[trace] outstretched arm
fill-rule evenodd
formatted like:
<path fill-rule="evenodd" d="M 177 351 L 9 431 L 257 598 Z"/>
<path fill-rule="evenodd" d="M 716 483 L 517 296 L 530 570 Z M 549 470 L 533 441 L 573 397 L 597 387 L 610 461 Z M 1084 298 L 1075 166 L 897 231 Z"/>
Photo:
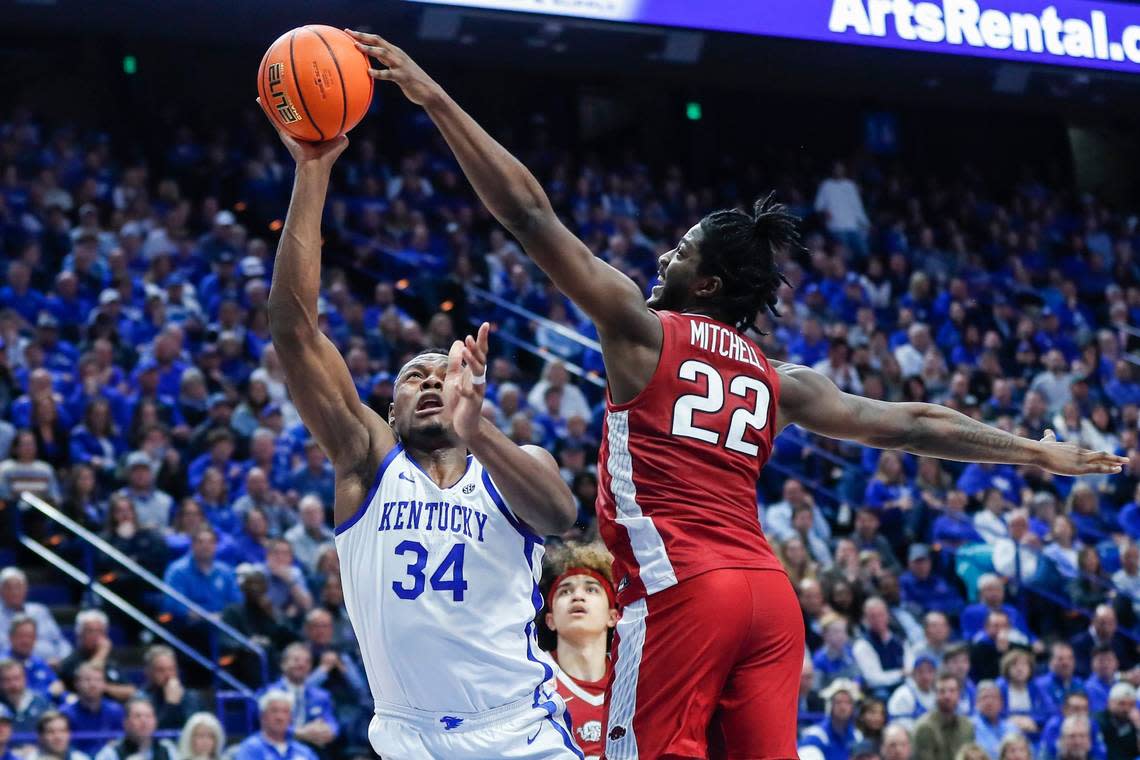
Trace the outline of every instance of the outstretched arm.
<path fill-rule="evenodd" d="M 780 375 L 779 419 L 781 425 L 794 424 L 828 437 L 851 440 L 878 448 L 903 450 L 914 454 L 958 461 L 1036 465 L 1056 474 L 1073 475 L 1120 472 L 1127 459 L 1116 455 L 1082 449 L 1074 444 L 1057 442 L 1050 432 L 1041 442 L 1021 437 L 980 422 L 947 407 L 926 403 L 893 403 L 874 400 L 842 392 L 825 376 L 807 367 L 773 362 Z"/>
<path fill-rule="evenodd" d="M 469 336 L 463 341 L 455 341 L 449 353 L 444 392 L 445 406 L 450 413 L 455 434 L 486 469 L 513 513 L 540 535 L 558 534 L 572 526 L 577 514 L 574 498 L 563 479 L 553 456 L 541 447 L 517 445 L 482 416 L 488 349 L 489 324 L 483 323 L 476 337 Z"/>
<path fill-rule="evenodd" d="M 320 225 L 332 165 L 348 143 L 344 137 L 322 143 L 302 143 L 279 133 L 297 164 L 292 196 L 276 258 L 268 303 L 272 341 L 280 359 L 291 398 L 305 424 L 335 467 L 338 477 L 360 474 L 366 484 L 380 460 L 395 444 L 394 434 L 382 419 L 362 403 L 346 365 L 336 346 L 320 330 L 317 323 L 317 304 L 320 285 L 321 246 Z M 339 525 L 360 505 L 348 492 L 334 507 L 334 517 Z M 339 508 L 343 500 L 345 515 Z M 349 485 L 355 479 L 346 476 Z"/>
<path fill-rule="evenodd" d="M 498 221 L 516 237 L 530 258 L 549 276 L 557 288 L 582 308 L 597 326 L 602 339 L 613 338 L 658 350 L 661 343 L 660 322 L 651 314 L 637 285 L 628 277 L 596 256 L 560 222 L 539 182 L 524 165 L 499 144 L 458 105 L 406 53 L 380 37 L 346 30 L 356 38 L 360 50 L 389 67 L 373 71 L 374 78 L 396 82 L 411 101 L 423 106 L 448 143 L 477 194 Z"/>

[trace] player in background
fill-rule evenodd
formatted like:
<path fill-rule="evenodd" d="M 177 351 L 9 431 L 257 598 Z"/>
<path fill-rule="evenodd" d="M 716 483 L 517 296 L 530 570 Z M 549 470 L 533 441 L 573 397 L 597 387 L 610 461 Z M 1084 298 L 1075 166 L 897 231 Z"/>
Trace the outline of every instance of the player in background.
<path fill-rule="evenodd" d="M 557 643 L 553 655 L 556 662 L 557 690 L 566 703 L 576 741 L 588 760 L 599 760 L 604 749 L 605 694 L 612 676 L 609 649 L 611 635 L 617 623 L 618 613 L 611 575 L 612 556 L 599 542 L 589 544 L 569 543 L 551 551 L 548 559 L 547 574 L 553 576 L 547 592 L 545 626 L 556 635 Z"/>
<path fill-rule="evenodd" d="M 1119 473 L 1127 459 L 1058 442 L 1050 432 L 1041 442 L 1017 437 L 937 404 L 881 402 L 842 392 L 827 377 L 807 367 L 768 361 L 744 332 L 753 327 L 761 309 L 774 311 L 780 284 L 777 256 L 799 247 L 798 220 L 768 197 L 749 209 L 713 212 L 695 225 L 658 261 L 660 278 L 648 300 L 631 279 L 596 256 L 562 224 L 538 180 L 482 128 L 402 50 L 378 36 L 351 31 L 361 51 L 385 65 L 373 78 L 394 83 L 434 121 L 483 203 L 560 290 L 591 318 L 598 330 L 607 376 L 607 404 L 597 511 L 601 536 L 615 557 L 614 572 L 622 611 L 614 647 L 614 676 L 609 693 L 606 758 L 795 758 L 797 699 L 805 636 L 796 595 L 758 525 L 754 487 L 779 429 L 792 424 L 825 436 L 942 459 L 1038 466 L 1063 475 Z"/>
<path fill-rule="evenodd" d="M 335 543 L 341 562 L 345 604 L 362 652 L 375 711 L 368 733 L 372 747 L 387 760 L 519 758 L 582 758 L 571 737 L 564 704 L 554 690 L 552 660 L 537 647 L 534 618 L 543 604 L 539 586 L 544 535 L 561 532 L 573 523 L 577 510 L 553 457 L 538 446 L 517 446 L 481 416 L 485 384 L 489 325 L 451 346 L 450 353 L 426 352 L 415 357 L 399 371 L 388 421 L 361 402 L 343 357 L 316 324 L 321 262 L 321 219 L 332 166 L 347 144 L 345 137 L 312 145 L 278 133 L 297 164 L 292 196 L 277 254 L 269 300 L 270 327 L 289 392 L 306 426 L 331 461 L 335 471 Z"/>

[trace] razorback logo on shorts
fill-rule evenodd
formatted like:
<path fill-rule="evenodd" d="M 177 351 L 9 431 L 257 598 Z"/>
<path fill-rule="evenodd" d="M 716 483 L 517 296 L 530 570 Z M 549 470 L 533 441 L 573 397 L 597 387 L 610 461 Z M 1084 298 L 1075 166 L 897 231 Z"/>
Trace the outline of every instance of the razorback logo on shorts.
<path fill-rule="evenodd" d="M 625 736 L 627 732 L 625 728 L 620 726 L 616 726 L 612 729 L 611 729 L 608 735 L 609 740 L 614 741 L 619 740 Z"/>

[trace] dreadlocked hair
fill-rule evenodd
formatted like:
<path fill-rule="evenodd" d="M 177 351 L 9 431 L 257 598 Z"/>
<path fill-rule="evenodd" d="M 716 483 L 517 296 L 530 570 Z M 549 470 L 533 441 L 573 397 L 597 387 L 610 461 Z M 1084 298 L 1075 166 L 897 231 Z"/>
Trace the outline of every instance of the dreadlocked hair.
<path fill-rule="evenodd" d="M 700 247 L 700 274 L 720 276 L 722 284 L 717 306 L 726 320 L 742 332 L 751 327 L 760 311 L 765 308 L 778 318 L 777 291 L 781 284 L 789 283 L 776 266 L 776 255 L 781 252 L 795 252 L 803 249 L 799 227 L 799 219 L 782 204 L 774 201 L 774 192 L 754 202 L 751 215 L 737 208 L 712 212 L 700 221 L 703 237 Z"/>

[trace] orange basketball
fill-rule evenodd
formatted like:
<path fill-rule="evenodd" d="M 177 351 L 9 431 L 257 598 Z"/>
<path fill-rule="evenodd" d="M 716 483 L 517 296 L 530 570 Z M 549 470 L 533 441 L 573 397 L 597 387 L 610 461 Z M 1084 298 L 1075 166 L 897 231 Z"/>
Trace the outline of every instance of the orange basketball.
<path fill-rule="evenodd" d="M 292 30 L 279 37 L 269 48 L 261 61 L 258 77 L 258 91 L 262 108 L 279 127 L 297 139 L 308 141 L 324 141 L 346 133 L 360 121 L 368 109 L 373 93 L 373 80 L 369 73 L 370 64 L 366 56 L 355 48 L 353 39 L 344 31 L 325 25 L 307 25 Z"/>

